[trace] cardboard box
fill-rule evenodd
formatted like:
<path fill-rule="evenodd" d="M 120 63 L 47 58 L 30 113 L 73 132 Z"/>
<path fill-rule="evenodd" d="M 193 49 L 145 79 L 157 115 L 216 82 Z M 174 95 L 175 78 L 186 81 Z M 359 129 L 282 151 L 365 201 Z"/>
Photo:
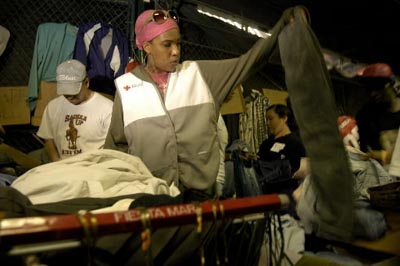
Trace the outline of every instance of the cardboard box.
<path fill-rule="evenodd" d="M 41 161 L 32 156 L 29 155 L 24 153 L 17 149 L 4 143 L 0 144 L 0 152 L 4 154 L 8 157 L 10 158 L 23 168 L 30 169 L 38 166 L 41 165 Z"/>
<path fill-rule="evenodd" d="M 33 117 L 32 118 L 31 124 L 34 126 L 40 126 L 41 121 L 44 110 L 48 103 L 48 102 L 57 97 L 56 82 L 53 82 L 41 81 L 39 95 Z"/>
<path fill-rule="evenodd" d="M 264 95 L 268 98 L 269 102 L 269 105 L 278 104 L 282 104 L 287 105 L 286 100 L 288 96 L 288 92 L 286 91 L 282 91 L 274 89 L 263 89 L 263 91 Z"/>
<path fill-rule="evenodd" d="M 242 91 L 242 88 L 243 87 L 239 86 L 234 89 L 232 93 L 229 97 L 230 97 L 228 101 L 223 103 L 220 110 L 221 114 L 224 115 L 242 113 L 246 112 L 246 107 Z"/>
<path fill-rule="evenodd" d="M 28 86 L 16 86 L 14 87 L 0 87 L 0 125 L 9 125 L 30 124 L 30 111 L 29 106 L 26 99 L 27 97 Z"/>

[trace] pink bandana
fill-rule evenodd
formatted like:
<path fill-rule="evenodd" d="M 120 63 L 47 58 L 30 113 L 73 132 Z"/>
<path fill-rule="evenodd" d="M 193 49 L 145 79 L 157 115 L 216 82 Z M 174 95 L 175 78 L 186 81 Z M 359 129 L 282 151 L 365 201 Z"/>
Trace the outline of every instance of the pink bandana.
<path fill-rule="evenodd" d="M 175 20 L 170 18 L 168 18 L 163 24 L 158 24 L 154 21 L 150 21 L 152 15 L 155 10 L 147 10 L 140 14 L 136 21 L 135 26 L 136 44 L 139 50 L 143 50 L 143 44 L 148 41 L 152 40 L 161 34 L 167 31 L 175 28 L 179 28 Z"/>

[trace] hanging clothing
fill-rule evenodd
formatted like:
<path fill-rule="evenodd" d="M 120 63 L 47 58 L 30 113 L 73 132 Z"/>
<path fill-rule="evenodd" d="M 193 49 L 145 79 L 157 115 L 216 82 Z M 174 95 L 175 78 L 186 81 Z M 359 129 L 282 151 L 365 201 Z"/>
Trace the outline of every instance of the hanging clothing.
<path fill-rule="evenodd" d="M 254 196 L 261 195 L 262 191 L 257 180 L 257 176 L 251 159 L 247 160 L 243 158 L 243 155 L 248 154 L 248 144 L 241 140 L 235 140 L 226 150 L 227 153 L 230 154 L 230 159 L 225 162 L 225 171 L 226 169 L 225 181 L 222 196 L 226 198 L 235 197 L 237 198 Z"/>
<path fill-rule="evenodd" d="M 91 88 L 96 91 L 114 95 L 115 91 L 115 87 L 113 80 L 124 73 L 127 64 L 129 60 L 128 40 L 119 29 L 110 25 L 103 23 L 97 23 L 91 22 L 79 26 L 74 53 L 73 57 L 83 63 L 87 68 L 88 75 L 90 79 Z"/>
<path fill-rule="evenodd" d="M 48 81 L 52 82 L 56 81 L 56 67 L 61 63 L 69 59 L 72 59 L 78 28 L 68 23 L 43 23 L 38 26 L 35 44 L 30 72 L 27 98 L 32 112 L 36 106 L 36 102 L 39 94 L 39 86 L 41 81 Z"/>
<path fill-rule="evenodd" d="M 10 37 L 10 33 L 8 29 L 1 25 L 0 26 L 0 56 L 2 55 L 6 48 Z"/>
<path fill-rule="evenodd" d="M 246 112 L 240 114 L 239 121 L 239 130 L 240 138 L 249 144 L 249 151 L 254 153 L 258 151 L 259 147 L 263 141 L 267 138 L 267 128 L 266 117 L 265 113 L 268 106 L 269 106 L 269 102 L 268 98 L 264 96 L 260 91 L 253 90 L 250 96 L 246 97 Z"/>

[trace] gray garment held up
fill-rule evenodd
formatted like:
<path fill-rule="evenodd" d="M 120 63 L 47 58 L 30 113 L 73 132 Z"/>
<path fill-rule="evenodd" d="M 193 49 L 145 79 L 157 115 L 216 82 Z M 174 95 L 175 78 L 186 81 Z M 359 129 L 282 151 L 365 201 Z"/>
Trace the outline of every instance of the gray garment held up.
<path fill-rule="evenodd" d="M 337 128 L 337 120 L 338 114 L 335 103 L 331 81 L 321 51 L 319 43 L 309 26 L 303 8 L 294 8 L 294 22 L 286 26 L 280 34 L 279 39 L 280 54 L 285 73 L 285 78 L 295 117 L 300 129 L 300 134 L 306 150 L 306 154 L 310 158 L 311 178 L 311 184 L 316 194 L 316 206 L 308 206 L 314 208 L 316 220 L 313 226 L 316 234 L 321 237 L 343 241 L 350 240 L 353 222 L 353 202 L 352 175 L 345 150 Z"/>

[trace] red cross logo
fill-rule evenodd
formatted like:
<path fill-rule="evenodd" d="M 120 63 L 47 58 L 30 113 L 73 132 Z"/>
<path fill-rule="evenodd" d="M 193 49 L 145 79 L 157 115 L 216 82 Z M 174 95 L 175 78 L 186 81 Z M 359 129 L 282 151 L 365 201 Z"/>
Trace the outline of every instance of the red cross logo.
<path fill-rule="evenodd" d="M 124 86 L 123 89 L 125 89 L 127 91 L 132 87 L 128 85 Z"/>

